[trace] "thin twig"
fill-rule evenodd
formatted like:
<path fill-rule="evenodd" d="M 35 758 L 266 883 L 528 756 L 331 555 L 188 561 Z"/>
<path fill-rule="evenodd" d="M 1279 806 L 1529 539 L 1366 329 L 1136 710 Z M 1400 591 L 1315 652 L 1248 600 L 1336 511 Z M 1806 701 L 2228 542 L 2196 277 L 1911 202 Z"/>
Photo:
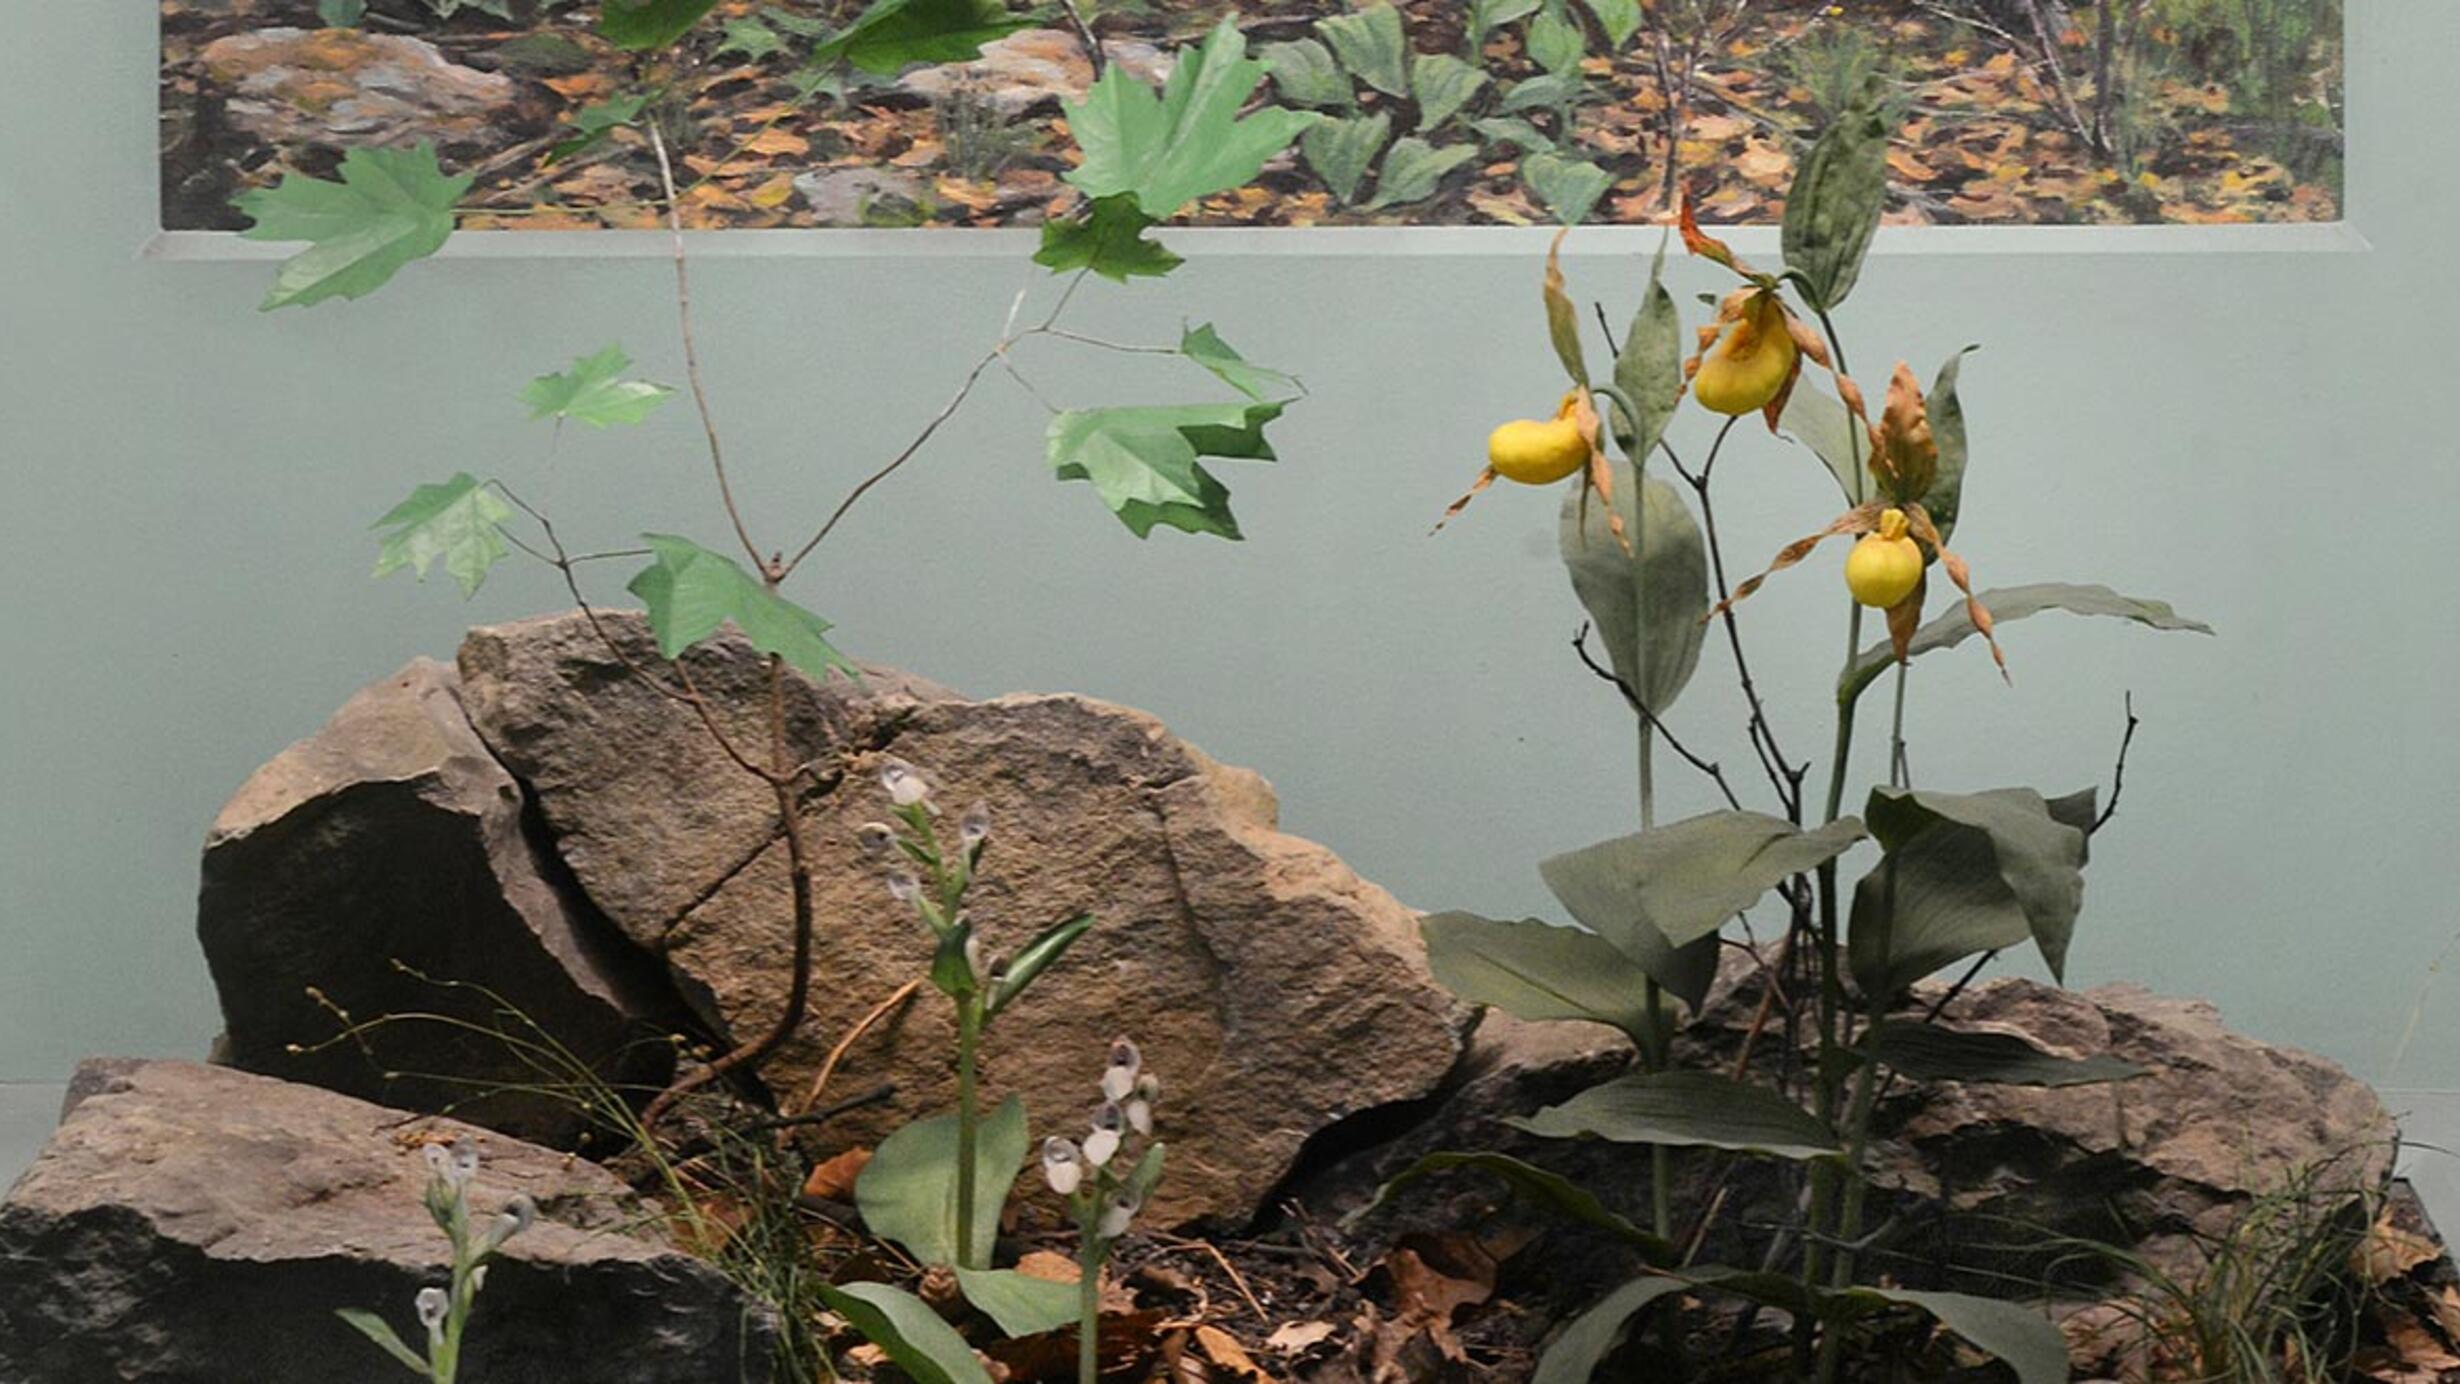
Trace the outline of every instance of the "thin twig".
<path fill-rule="evenodd" d="M 1095 80 L 1099 81 L 1105 73 L 1106 59 L 1101 43 L 1073 0 L 1060 0 L 1061 7 L 1075 28 L 1086 51 Z"/>
<path fill-rule="evenodd" d="M 918 990 L 922 980 L 918 978 L 907 982 L 867 1013 L 832 1047 L 798 1107 L 802 1110 L 810 1110 L 816 1105 L 829 1080 L 851 1047 L 875 1024 L 896 1008 L 909 1000 Z"/>
<path fill-rule="evenodd" d="M 2132 693 L 2130 689 L 2124 696 L 2125 725 L 2113 772 L 2110 797 L 2087 831 L 2088 837 L 2098 833 L 2114 814 L 2123 791 L 2124 775 L 2128 753 L 2140 722 L 2132 708 Z"/>
<path fill-rule="evenodd" d="M 748 530 L 733 495 L 719 436 L 704 384 L 694 328 L 690 286 L 679 201 L 668 151 L 656 120 L 647 126 L 658 163 L 672 240 L 678 319 L 689 387 L 700 418 L 723 506 L 738 538 L 755 569 L 767 572 L 769 564 Z"/>
<path fill-rule="evenodd" d="M 1730 806 L 1739 811 L 1743 807 L 1717 763 L 1706 760 L 1689 749 L 1642 700 L 1633 686 L 1612 669 L 1598 662 L 1585 645 L 1591 626 L 1585 621 L 1573 637 L 1572 645 L 1581 662 L 1596 676 L 1614 685 L 1627 703 L 1681 758 L 1714 781 Z"/>

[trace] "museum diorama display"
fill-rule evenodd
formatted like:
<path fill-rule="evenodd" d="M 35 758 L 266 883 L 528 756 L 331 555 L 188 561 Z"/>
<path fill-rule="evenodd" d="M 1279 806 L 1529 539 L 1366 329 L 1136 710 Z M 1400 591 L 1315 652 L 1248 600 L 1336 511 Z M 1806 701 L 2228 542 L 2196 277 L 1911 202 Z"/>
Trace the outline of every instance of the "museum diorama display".
<path fill-rule="evenodd" d="M 578 455 L 603 431 L 688 412 L 709 507 L 585 525 L 565 502 L 608 479 L 552 460 L 446 463 L 369 500 L 374 575 L 469 596 L 507 563 L 552 573 L 565 608 L 469 629 L 452 660 L 410 659 L 255 772 L 210 825 L 194 922 L 225 1029 L 196 1061 L 96 1059 L 78 1070 L 60 1129 L 0 1207 L 0 1376 L 10 1380 L 1293 1381 L 2435 1380 L 2460 1369 L 2460 1276 L 2394 1168 L 2401 1134 L 2377 1094 L 2329 1060 L 2235 1033 L 2197 999 L 2059 982 L 2096 920 L 2085 882 L 2100 833 L 2180 830 L 2127 807 L 2132 704 L 2097 755 L 2040 784 L 1917 774 L 1925 718 L 1994 723 L 1987 696 L 1908 705 L 1924 671 L 1958 659 L 2021 678 L 2032 630 L 2077 622 L 2115 665 L 2142 639 L 2227 638 L 2116 571 L 2029 571 L 1962 536 L 1968 467 L 1991 463 L 1960 392 L 1968 352 L 1917 361 L 1861 324 L 1866 258 L 1881 225 L 2333 221 L 2341 212 L 2338 0 L 1371 0 L 161 0 L 163 224 L 284 244 L 261 307 L 281 325 L 407 293 L 454 236 L 654 234 L 670 373 L 542 320 L 534 378 L 471 382 L 523 400 L 534 436 L 500 457 Z M 1133 340 L 1079 326 L 1087 300 L 1179 268 L 1176 227 L 1556 226 L 1551 248 L 1526 253 L 1527 311 L 1486 346 L 1548 361 L 1551 387 L 1386 495 L 1448 552 L 1494 542 L 1505 510 L 1555 525 L 1562 640 L 1634 792 L 1629 819 L 1561 820 L 1557 852 L 1484 864 L 1542 880 L 1551 917 L 1419 911 L 1278 825 L 1275 792 L 1230 743 L 1199 747 L 1098 689 L 975 696 L 855 656 L 812 564 L 918 470 L 953 465 L 941 432 L 988 388 L 1018 385 L 1049 411 L 1040 454 L 1089 527 L 1116 523 L 1149 545 L 1239 541 L 1235 496 L 1317 462 L 1274 441 L 1314 397 L 1262 341 L 1225 339 L 1197 286 L 1145 284 Z M 960 343 L 946 398 L 811 514 L 755 505 L 703 362 L 695 232 L 837 227 L 933 238 L 1024 226 L 1039 275 L 989 343 Z M 1781 473 L 1822 487 L 1777 552 L 1743 548 L 1718 519 Z M 1060 398 L 1036 367 L 1058 355 L 1169 365 L 1176 391 Z M 1765 590 L 1827 588 L 1837 628 L 1815 645 L 1753 631 Z M 1566 261 L 1595 223 L 1659 227 L 1639 253 Z M 1660 816 L 1670 776 L 1720 805 Z M 1725 226 L 1774 226 L 1763 253 Z"/>

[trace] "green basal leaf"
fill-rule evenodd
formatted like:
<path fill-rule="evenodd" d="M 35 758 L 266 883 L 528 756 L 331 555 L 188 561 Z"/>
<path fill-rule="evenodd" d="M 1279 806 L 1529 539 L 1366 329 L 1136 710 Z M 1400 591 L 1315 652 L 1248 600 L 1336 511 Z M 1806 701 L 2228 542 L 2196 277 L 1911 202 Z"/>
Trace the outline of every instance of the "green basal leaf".
<path fill-rule="evenodd" d="M 283 263 L 260 310 L 309 305 L 335 297 L 355 300 L 384 285 L 406 264 L 437 252 L 449 238 L 455 226 L 454 209 L 473 181 L 470 176 L 445 177 L 432 144 L 405 150 L 354 147 L 343 156 L 337 181 L 325 181 L 290 172 L 275 185 L 241 194 L 233 205 L 255 223 L 241 235 L 247 239 L 309 242 L 309 247 Z"/>
<path fill-rule="evenodd" d="M 1873 1298 L 1920 1309 L 1970 1344 L 1998 1358 L 2015 1372 L 2018 1384 L 2065 1384 L 2071 1377 L 2067 1343 L 2060 1329 L 2040 1310 L 2017 1303 L 1967 1294 L 1875 1287 L 1848 1289 L 1845 1295 Z"/>
<path fill-rule="evenodd" d="M 1532 153 L 1552 150 L 1554 146 L 1552 139 L 1525 120 L 1508 117 L 1488 117 L 1472 121 L 1470 127 L 1491 142 L 1513 145 L 1525 152 Z"/>
<path fill-rule="evenodd" d="M 1504 922 L 1457 911 L 1428 915 L 1419 924 L 1435 978 L 1459 997 L 1532 1021 L 1578 1020 L 1607 1024 L 1639 1038 L 1651 1031 L 1644 997 L 1647 974 L 1595 933 L 1528 920 Z"/>
<path fill-rule="evenodd" d="M 1535 109 L 1550 109 L 1565 105 L 1578 96 L 1582 88 L 1581 74 L 1575 73 L 1555 73 L 1549 72 L 1517 82 L 1506 91 L 1498 108 L 1500 113 L 1508 115 Z"/>
<path fill-rule="evenodd" d="M 1385 156 L 1377 180 L 1376 194 L 1365 206 L 1369 210 L 1420 201 L 1434 194 L 1445 174 L 1476 157 L 1477 145 L 1465 143 L 1438 147 L 1414 136 L 1398 139 Z"/>
<path fill-rule="evenodd" d="M 602 37 L 618 48 L 636 52 L 660 49 L 672 45 L 713 9 L 716 0 L 602 0 L 599 30 Z"/>
<path fill-rule="evenodd" d="M 433 1373 L 427 1361 L 401 1341 L 391 1326 L 375 1313 L 359 1308 L 336 1308 L 336 1315 L 417 1376 L 432 1379 Z"/>
<path fill-rule="evenodd" d="M 1864 812 L 1872 834 L 1890 852 L 1933 830 L 1958 829 L 1981 833 L 1988 841 L 1994 870 L 2027 920 L 2029 929 L 2054 977 L 2063 978 L 2064 959 L 2082 899 L 2085 832 L 2053 815 L 2039 792 L 2020 788 L 1961 794 L 1881 787 L 1874 790 Z M 1856 913 L 1862 912 L 1863 900 L 1857 892 Z"/>
<path fill-rule="evenodd" d="M 1092 914 L 1080 914 L 1045 930 L 1008 962 L 1002 980 L 993 993 L 988 1006 L 988 1015 L 995 1016 L 1025 991 L 1044 969 L 1062 956 L 1095 923 Z"/>
<path fill-rule="evenodd" d="M 1790 393 L 1780 417 L 1780 427 L 1814 452 L 1836 480 L 1847 503 L 1856 505 L 1876 492 L 1865 473 L 1869 455 L 1867 440 L 1844 405 L 1837 398 L 1816 388 L 1797 388 Z"/>
<path fill-rule="evenodd" d="M 1035 262 L 1059 273 L 1085 268 L 1120 283 L 1134 276 L 1161 277 L 1185 262 L 1183 258 L 1145 235 L 1160 223 L 1143 212 L 1133 194 L 1090 199 L 1082 215 L 1045 222 Z"/>
<path fill-rule="evenodd" d="M 1159 525 L 1235 539 L 1241 536 L 1230 509 L 1228 490 L 1197 462 L 1203 456 L 1270 461 L 1275 458 L 1262 430 L 1283 411 L 1280 402 L 1128 407 L 1063 412 L 1052 421 L 1046 436 L 1048 458 L 1060 480 L 1088 480 L 1108 506 L 1139 539 Z"/>
<path fill-rule="evenodd" d="M 593 355 L 576 358 L 569 372 L 538 376 L 524 391 L 521 399 L 532 407 L 532 420 L 554 417 L 603 429 L 614 425 L 638 423 L 675 393 L 670 387 L 644 381 L 620 378 L 633 362 L 619 345 L 609 345 Z"/>
<path fill-rule="evenodd" d="M 842 60 L 863 71 L 881 75 L 892 75 L 910 64 L 972 61 L 984 45 L 1038 22 L 1032 15 L 1012 13 L 1001 0 L 875 0 L 848 27 L 814 47 L 807 63 L 811 68 L 826 68 Z"/>
<path fill-rule="evenodd" d="M 959 1287 L 969 1302 L 990 1317 L 1009 1338 L 1029 1336 L 1059 1329 L 1079 1320 L 1079 1284 L 1032 1277 L 1017 1270 L 956 1269 Z"/>
<path fill-rule="evenodd" d="M 2055 1056 L 2015 1033 L 1956 1030 L 1926 1023 L 1891 1018 L 1875 1027 L 1856 1043 L 1860 1052 L 1917 1081 L 1951 1081 L 2053 1088 L 2107 1083 L 2134 1079 L 2148 1074 L 2145 1068 L 2105 1054 L 2076 1059 Z"/>
<path fill-rule="evenodd" d="M 909 1123 L 882 1140 L 856 1181 L 856 1200 L 866 1226 L 875 1234 L 899 1243 L 921 1264 L 957 1266 L 957 1117 L 952 1113 Z M 1026 1112 L 1020 1099 L 1012 1094 L 983 1119 L 977 1131 L 974 1245 L 987 1251 L 995 1237 L 1000 1213 L 1028 1151 Z"/>
<path fill-rule="evenodd" d="M 1651 947 L 1708 948 L 1704 970 L 1697 962 L 1676 976 L 1651 971 L 1665 987 L 1697 1009 L 1713 976 L 1715 939 L 1724 923 L 1787 877 L 1810 871 L 1842 854 L 1865 835 L 1861 822 L 1849 817 L 1808 832 L 1766 814 L 1727 811 L 1707 814 L 1553 857 L 1540 864 L 1542 878 L 1574 918 L 1649 968 Z"/>
<path fill-rule="evenodd" d="M 1505 1181 L 1517 1192 L 1579 1222 L 1598 1228 L 1637 1248 L 1653 1262 L 1671 1264 L 1680 1256 L 1676 1247 L 1606 1207 L 1597 1197 L 1560 1175 L 1500 1153 L 1444 1151 L 1427 1154 L 1383 1184 L 1373 1202 L 1344 1218 L 1344 1226 L 1355 1226 L 1387 1204 L 1400 1189 L 1430 1176 L 1465 1168 L 1489 1173 Z"/>
<path fill-rule="evenodd" d="M 1812 308 L 1832 311 L 1846 300 L 1856 282 L 1886 201 L 1888 132 L 1873 93 L 1866 90 L 1840 114 L 1804 157 L 1788 196 L 1782 230 L 1783 257 L 1788 268 L 1797 273 Z"/>
<path fill-rule="evenodd" d="M 1394 97 L 1410 96 L 1408 61 L 1409 46 L 1401 15 L 1392 4 L 1379 2 L 1365 8 L 1317 20 L 1315 30 L 1349 72 L 1378 90 Z"/>
<path fill-rule="evenodd" d="M 1257 50 L 1282 101 L 1290 105 L 1328 109 L 1347 109 L 1356 102 L 1350 76 L 1343 71 L 1326 45 L 1310 37 L 1295 40 L 1264 45 Z"/>
<path fill-rule="evenodd" d="M 1640 0 L 1582 0 L 1586 6 L 1597 19 L 1607 37 L 1610 48 L 1620 50 L 1640 28 L 1643 18 Z"/>
<path fill-rule="evenodd" d="M 1995 853 L 1986 832 L 1950 825 L 1923 832 L 1891 851 L 1856 887 L 1849 924 L 1848 952 L 1855 979 L 1866 993 L 1895 993 L 1926 976 L 1966 958 L 2019 945 L 2032 934 L 2026 914 L 1997 872 Z"/>
<path fill-rule="evenodd" d="M 811 1287 L 830 1308 L 846 1318 L 917 1384 L 990 1384 L 990 1375 L 963 1337 L 920 1298 L 885 1283 L 868 1282 L 841 1286 L 815 1281 Z"/>
<path fill-rule="evenodd" d="M 644 534 L 656 561 L 633 578 L 627 589 L 642 600 L 663 657 L 673 659 L 731 622 L 758 651 L 777 655 L 813 679 L 825 681 L 831 669 L 859 681 L 859 671 L 825 639 L 830 623 L 778 594 L 731 559 L 675 535 Z"/>
<path fill-rule="evenodd" d="M 1592 1384 L 1604 1359 L 1623 1343 L 1633 1316 L 1668 1294 L 1693 1290 L 1694 1285 L 1682 1279 L 1652 1275 L 1627 1282 L 1569 1323 L 1540 1357 L 1529 1384 Z"/>
<path fill-rule="evenodd" d="M 1211 323 L 1184 330 L 1179 350 L 1188 358 L 1251 399 L 1259 402 L 1288 401 L 1305 391 L 1296 378 L 1286 373 L 1250 363 L 1225 341 Z"/>
<path fill-rule="evenodd" d="M 1721 1075 L 1696 1070 L 1631 1074 L 1603 1083 L 1532 1116 L 1507 1118 L 1505 1123 L 1545 1138 L 1597 1137 L 1615 1142 L 1670 1146 L 1703 1146 L 1801 1160 L 1835 1156 L 1843 1151 L 1833 1132 L 1820 1120 L 1768 1088 L 1736 1082 Z"/>
<path fill-rule="evenodd" d="M 1927 400 L 1927 411 L 1938 453 L 1934 480 L 1920 501 L 1937 529 L 1942 543 L 1951 540 L 1961 507 L 1961 491 L 1968 460 L 1968 439 L 1965 415 L 1958 393 L 1961 365 L 1965 356 L 1980 348 L 1970 344 L 1951 356 L 1941 367 Z"/>
<path fill-rule="evenodd" d="M 1566 488 L 1559 517 L 1559 550 L 1572 584 L 1606 648 L 1612 670 L 1660 718 L 1671 709 L 1697 668 L 1709 609 L 1709 572 L 1705 540 L 1685 501 L 1669 484 L 1649 476 L 1634 486 L 1626 474 L 1609 505 L 1584 489 Z M 1621 519 L 1625 540 L 1616 539 L 1608 515 Z"/>
<path fill-rule="evenodd" d="M 2177 614 L 2169 604 L 2158 600 L 2122 595 L 2102 585 L 2041 583 L 1983 591 L 1978 598 L 1998 626 L 2048 611 L 2124 619 L 2155 630 L 2213 634 L 2212 626 Z M 1908 658 L 1957 646 L 1976 632 L 1961 600 L 1917 629 L 1908 647 Z M 1850 666 L 1840 690 L 1846 696 L 1856 695 L 1884 672 L 1895 659 L 1891 646 L 1884 640 L 1865 649 Z"/>
<path fill-rule="evenodd" d="M 1612 184 L 1612 175 L 1587 160 L 1571 157 L 1550 149 L 1530 154 L 1521 163 L 1521 176 L 1526 185 L 1563 225 L 1576 225 L 1586 220 L 1598 200 Z"/>
<path fill-rule="evenodd" d="M 423 581 L 431 565 L 440 558 L 467 598 L 477 591 L 493 565 L 509 555 L 500 527 L 515 514 L 508 504 L 467 473 L 459 473 L 444 483 L 421 485 L 370 527 L 394 530 L 383 537 L 373 575 L 380 577 L 407 566 Z"/>
<path fill-rule="evenodd" d="M 1683 330 L 1677 306 L 1662 282 L 1666 245 L 1661 241 L 1642 300 L 1627 330 L 1612 373 L 1618 391 L 1641 412 L 1638 421 L 1624 418 L 1619 407 L 1614 409 L 1619 443 L 1635 464 L 1646 464 L 1678 410 L 1685 391 Z"/>
<path fill-rule="evenodd" d="M 1530 21 L 1525 30 L 1528 55 L 1550 74 L 1573 74 L 1586 54 L 1586 35 L 1568 15 L 1552 10 L 1542 12 Z"/>
<path fill-rule="evenodd" d="M 1241 120 L 1238 114 L 1267 72 L 1264 64 L 1245 57 L 1245 39 L 1228 14 L 1199 48 L 1181 50 L 1163 91 L 1158 94 L 1129 76 L 1121 65 L 1111 64 L 1083 101 L 1065 104 L 1069 127 L 1084 157 L 1066 179 L 1092 198 L 1133 192 L 1147 212 L 1166 219 L 1191 201 L 1250 182 L 1267 161 L 1320 116 L 1268 106 Z"/>
<path fill-rule="evenodd" d="M 1481 41 L 1494 30 L 1535 13 L 1543 0 L 1473 0 L 1470 15 L 1470 35 L 1473 45 Z"/>
<path fill-rule="evenodd" d="M 1339 202 L 1347 206 L 1356 200 L 1357 188 L 1390 136 L 1391 119 L 1381 112 L 1372 115 L 1325 120 L 1301 132 L 1298 143 L 1303 157 Z"/>
<path fill-rule="evenodd" d="M 1433 53 L 1414 56 L 1411 67 L 1411 89 L 1419 108 L 1418 130 L 1431 133 L 1457 114 L 1486 84 L 1488 77 L 1482 69 L 1450 54 Z"/>

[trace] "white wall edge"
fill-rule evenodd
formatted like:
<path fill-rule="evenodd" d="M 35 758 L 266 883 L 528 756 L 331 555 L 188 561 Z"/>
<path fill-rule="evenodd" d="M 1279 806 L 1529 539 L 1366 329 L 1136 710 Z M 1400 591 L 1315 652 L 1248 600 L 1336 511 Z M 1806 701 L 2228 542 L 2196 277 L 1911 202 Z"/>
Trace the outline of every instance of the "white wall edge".
<path fill-rule="evenodd" d="M 2325 254 L 2367 253 L 2374 246 L 2352 223 L 2214 225 L 1883 227 L 1875 238 L 1871 253 L 1883 256 Z M 1197 258 L 1460 256 L 1526 257 L 1542 253 L 1555 232 L 1551 227 L 1398 227 L 1282 228 L 1193 227 L 1164 231 L 1171 246 Z M 1027 228 L 994 229 L 788 229 L 685 232 L 686 247 L 695 258 L 1024 258 L 1038 243 L 1039 231 Z M 447 259 L 636 259 L 670 255 L 671 235 L 654 230 L 478 231 L 457 233 L 438 256 Z M 247 240 L 236 232 L 162 231 L 143 245 L 142 258 L 175 262 L 266 261 L 288 258 L 295 248 L 285 243 Z M 1569 257 L 1654 253 L 1671 228 L 1653 226 L 1581 227 L 1564 245 Z M 1774 257 L 1780 240 L 1776 226 L 1710 227 L 1742 254 Z"/>

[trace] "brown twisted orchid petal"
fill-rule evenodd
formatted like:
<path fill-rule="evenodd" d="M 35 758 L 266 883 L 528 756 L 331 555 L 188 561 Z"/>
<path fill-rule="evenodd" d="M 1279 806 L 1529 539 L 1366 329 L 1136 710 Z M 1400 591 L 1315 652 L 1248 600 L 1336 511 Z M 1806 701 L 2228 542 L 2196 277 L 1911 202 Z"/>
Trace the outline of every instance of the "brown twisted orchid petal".
<path fill-rule="evenodd" d="M 1722 242 L 1703 233 L 1696 218 L 1696 208 L 1693 200 L 1687 193 L 1681 200 L 1678 218 L 1678 227 L 1687 250 L 1692 254 L 1712 260 L 1747 276 L 1755 273 L 1736 256 L 1730 248 Z"/>
<path fill-rule="evenodd" d="M 1499 476 L 1490 465 L 1483 470 L 1468 491 L 1448 506 L 1430 532 L 1430 536 L 1440 531 L 1481 493 L 1492 485 Z"/>
<path fill-rule="evenodd" d="M 1887 627 L 1898 663 L 1908 661 L 1910 642 L 1919 628 L 1927 587 L 1926 572 L 1906 597 L 1886 612 Z"/>
<path fill-rule="evenodd" d="M 1566 400 L 1567 409 L 1589 445 L 1590 455 L 1584 483 L 1583 506 L 1592 491 L 1605 504 L 1609 529 L 1627 556 L 1633 551 L 1623 520 L 1613 507 L 1613 479 L 1611 465 L 1603 446 L 1603 422 L 1588 391 L 1582 390 Z"/>
<path fill-rule="evenodd" d="M 1915 502 L 1928 492 L 1936 477 L 1938 449 L 1918 380 L 1905 363 L 1899 362 L 1892 375 L 1881 420 L 1873 430 L 1874 450 L 1870 467 L 1885 491 L 1901 502 Z"/>
<path fill-rule="evenodd" d="M 1967 564 L 1960 556 L 1945 548 L 1935 524 L 1925 509 L 1916 502 L 1903 505 L 1911 534 L 1937 555 L 1939 565 L 1964 595 L 1968 617 L 1975 629 L 1984 637 L 2004 681 L 2013 684 L 2004 653 L 1995 640 L 1994 622 L 1989 612 L 1974 593 Z"/>
<path fill-rule="evenodd" d="M 1821 543 L 1832 537 L 1862 535 L 1876 530 L 1882 508 L 1876 501 L 1852 509 L 1839 516 L 1821 531 L 1791 543 L 1779 552 L 1766 569 L 1741 583 L 1728 598 L 1709 611 L 1702 621 L 1723 615 L 1755 592 L 1774 574 L 1800 563 Z"/>

